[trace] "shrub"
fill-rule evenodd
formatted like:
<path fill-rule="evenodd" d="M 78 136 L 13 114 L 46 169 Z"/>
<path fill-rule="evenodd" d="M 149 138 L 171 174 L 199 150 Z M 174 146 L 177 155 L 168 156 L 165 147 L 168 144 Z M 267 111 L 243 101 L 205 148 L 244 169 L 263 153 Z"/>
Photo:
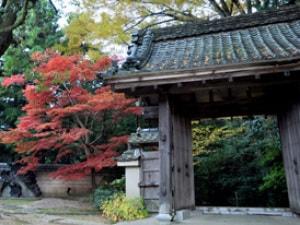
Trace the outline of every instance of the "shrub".
<path fill-rule="evenodd" d="M 104 201 L 109 200 L 117 193 L 126 191 L 125 190 L 125 177 L 121 177 L 123 178 L 113 180 L 111 183 L 103 185 L 103 186 L 97 188 L 92 195 L 92 198 L 94 206 L 99 209 L 102 205 Z"/>
<path fill-rule="evenodd" d="M 118 193 L 114 195 L 112 199 L 106 201 L 102 204 L 101 209 L 103 211 L 103 215 L 113 221 L 113 222 L 117 222 L 123 220 L 131 220 L 140 219 L 144 218 L 148 216 L 148 212 L 145 208 L 143 201 L 139 198 L 128 198 L 123 194 Z"/>
<path fill-rule="evenodd" d="M 102 204 L 106 201 L 110 199 L 118 192 L 117 190 L 112 188 L 108 186 L 104 186 L 106 187 L 100 187 L 95 190 L 93 194 L 93 203 L 96 208 L 101 208 Z"/>
<path fill-rule="evenodd" d="M 125 177 L 121 177 L 123 178 L 116 179 L 111 182 L 109 186 L 116 190 L 124 192 L 125 190 Z"/>

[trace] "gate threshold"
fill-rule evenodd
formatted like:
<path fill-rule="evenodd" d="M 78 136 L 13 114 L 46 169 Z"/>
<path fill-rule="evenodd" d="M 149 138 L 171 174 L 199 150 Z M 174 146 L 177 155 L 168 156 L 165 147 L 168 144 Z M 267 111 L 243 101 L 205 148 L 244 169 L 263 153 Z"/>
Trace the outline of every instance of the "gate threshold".
<path fill-rule="evenodd" d="M 289 208 L 273 208 L 253 207 L 218 207 L 210 206 L 212 207 L 200 206 L 195 208 L 197 209 L 192 212 L 192 214 L 199 215 L 207 214 L 224 215 L 262 215 L 275 216 L 296 217 L 300 217 L 298 216 L 292 212 L 291 212 Z"/>

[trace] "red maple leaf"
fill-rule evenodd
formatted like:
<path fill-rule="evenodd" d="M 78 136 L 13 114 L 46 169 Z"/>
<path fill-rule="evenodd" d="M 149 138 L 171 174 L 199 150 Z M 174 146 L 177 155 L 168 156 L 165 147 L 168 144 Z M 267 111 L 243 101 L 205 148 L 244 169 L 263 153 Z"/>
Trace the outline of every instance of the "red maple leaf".
<path fill-rule="evenodd" d="M 110 127 L 117 125 L 120 120 L 125 116 L 129 114 L 133 114 L 137 115 L 141 113 L 141 108 L 134 106 L 136 100 L 126 98 L 124 94 L 113 92 L 110 87 L 102 87 L 96 90 L 89 86 L 89 82 L 95 79 L 98 72 L 104 70 L 110 65 L 111 61 L 107 56 L 94 63 L 78 55 L 72 56 L 62 56 L 54 52 L 48 50 L 44 53 L 36 53 L 31 57 L 35 60 L 37 67 L 33 69 L 39 76 L 34 85 L 27 85 L 24 89 L 24 93 L 27 103 L 23 108 L 25 115 L 19 118 L 19 122 L 16 128 L 9 131 L 0 133 L 0 142 L 15 145 L 15 150 L 23 157 L 20 161 L 24 166 L 20 172 L 23 173 L 34 170 L 47 152 L 52 154 L 56 154 L 55 162 L 60 162 L 61 159 L 75 155 L 85 156 L 81 162 L 64 167 L 53 173 L 52 177 L 68 179 L 78 179 L 91 173 L 91 171 L 99 171 L 106 167 L 111 167 L 115 165 L 114 157 L 118 156 L 117 148 L 127 142 L 127 136 L 113 137 L 107 137 L 102 133 L 108 118 Z M 24 84 L 24 79 L 22 75 L 15 75 L 5 80 L 4 86 L 8 86 L 11 84 Z"/>
<path fill-rule="evenodd" d="M 19 85 L 21 86 L 25 84 L 25 79 L 23 74 L 16 74 L 18 75 L 13 75 L 9 77 L 5 77 L 2 82 L 2 86 L 7 87 L 8 87 L 15 84 L 15 85 Z"/>

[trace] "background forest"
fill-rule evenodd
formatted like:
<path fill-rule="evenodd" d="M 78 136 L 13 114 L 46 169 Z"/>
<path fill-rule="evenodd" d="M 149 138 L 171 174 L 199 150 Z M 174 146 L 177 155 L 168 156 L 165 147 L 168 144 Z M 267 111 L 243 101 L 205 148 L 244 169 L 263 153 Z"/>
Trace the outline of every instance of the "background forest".
<path fill-rule="evenodd" d="M 137 29 L 161 26 L 186 22 L 200 22 L 205 20 L 250 13 L 298 3 L 291 0 L 220 0 L 186 1 L 162 0 L 154 1 L 137 1 L 89 0 L 73 1 L 75 9 L 79 9 L 67 15 L 59 10 L 65 1 L 34 0 L 12 1 L 0 0 L 0 74 L 2 79 L 13 74 L 24 74 L 28 83 L 33 83 L 34 77 L 32 69 L 35 65 L 31 58 L 32 53 L 51 48 L 63 55 L 82 54 L 93 62 L 104 55 L 113 55 L 117 53 L 116 49 L 121 49 L 130 43 L 130 33 Z M 276 118 L 253 117 L 253 118 L 217 119 L 193 122 L 193 140 L 196 194 L 197 205 L 269 206 L 288 206 L 286 185 L 281 154 Z M 0 129 L 5 130 L 16 127 L 19 122 L 18 118 L 26 113 L 21 109 L 26 103 L 21 86 L 14 85 L 9 87 L 0 86 Z M 105 134 L 106 140 L 115 135 L 127 134 L 136 130 L 136 118 L 132 116 L 124 118 L 116 127 L 106 126 Z M 12 145 L 1 144 L 0 161 L 5 162 L 11 162 L 19 158 Z M 82 155 L 76 155 L 76 157 L 65 159 L 64 163 L 80 162 Z M 49 154 L 44 156 L 44 163 L 54 162 L 55 157 Z M 67 18 L 65 27 L 61 27 L 58 22 L 62 15 Z M 119 55 L 119 59 L 125 56 Z"/>
<path fill-rule="evenodd" d="M 253 118 L 218 119 L 193 122 L 193 142 L 195 179 L 196 201 L 197 205 L 250 206 L 256 206 L 283 207 L 288 206 L 287 191 L 278 130 L 277 125 L 276 118 L 272 117 L 257 117 Z"/>

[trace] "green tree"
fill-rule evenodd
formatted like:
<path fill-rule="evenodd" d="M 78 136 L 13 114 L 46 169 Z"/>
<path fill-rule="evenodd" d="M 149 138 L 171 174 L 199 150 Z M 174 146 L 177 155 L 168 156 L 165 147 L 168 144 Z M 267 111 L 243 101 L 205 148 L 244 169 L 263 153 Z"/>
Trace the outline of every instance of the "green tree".
<path fill-rule="evenodd" d="M 253 119 L 246 119 L 238 118 L 231 120 L 227 119 L 219 120 L 211 120 L 193 123 L 195 180 L 196 194 L 196 203 L 202 205 L 223 205 L 246 206 L 288 206 L 287 190 L 280 147 L 280 143 L 277 125 L 274 118 L 265 119 L 261 117 L 256 117 Z"/>
<path fill-rule="evenodd" d="M 34 7 L 36 0 L 25 0 L 21 1 L 7 0 L 1 0 L 0 3 L 0 56 L 2 55 L 13 41 L 13 31 L 18 27 L 23 24 L 30 8 Z"/>
<path fill-rule="evenodd" d="M 282 5 L 289 4 L 294 4 L 296 0 L 199 0 L 201 1 L 191 0 L 186 1 L 180 0 L 157 0 L 153 1 L 119 0 L 77 0 L 76 4 L 81 9 L 81 13 L 72 15 L 70 22 L 65 31 L 67 42 L 59 48 L 62 52 L 73 54 L 79 52 L 85 52 L 92 58 L 96 58 L 100 56 L 99 51 L 105 50 L 104 46 L 107 46 L 107 42 L 114 44 L 128 44 L 130 40 L 130 34 L 135 30 L 144 28 L 188 22 L 200 22 L 204 20 L 250 13 L 257 11 L 273 8 L 277 8 Z"/>
<path fill-rule="evenodd" d="M 51 2 L 47 0 L 40 0 L 35 3 L 35 7 L 27 11 L 26 19 L 23 24 L 14 29 L 14 43 L 10 45 L 6 52 L 2 55 L 1 60 L 3 64 L 1 70 L 2 77 L 14 74 L 26 74 L 28 80 L 31 80 L 31 70 L 34 65 L 31 61 L 31 54 L 36 51 L 42 51 L 53 46 L 54 44 L 58 42 L 60 37 L 62 37 L 62 32 L 58 30 L 57 22 L 58 18 L 57 11 Z M 15 127 L 18 118 L 22 113 L 21 107 L 25 104 L 25 100 L 22 94 L 22 86 L 14 85 L 8 88 L 0 86 L 0 129 L 5 130 Z M 11 148 L 8 146 L 1 145 L 2 149 L 0 159 L 2 161 L 9 161 L 11 157 Z"/>
<path fill-rule="evenodd" d="M 46 49 L 51 47 L 58 42 L 60 37 L 62 37 L 62 32 L 58 30 L 57 22 L 59 18 L 58 13 L 55 7 L 47 0 L 39 0 L 36 4 L 34 9 L 29 10 L 27 14 L 27 19 L 23 25 L 14 30 L 14 43 L 8 48 L 6 52 L 2 57 L 3 61 L 4 61 L 3 70 L 4 75 L 8 75 L 21 73 L 25 73 L 28 75 L 31 70 L 33 66 L 30 59 L 32 53 L 36 51 L 42 51 Z"/>

